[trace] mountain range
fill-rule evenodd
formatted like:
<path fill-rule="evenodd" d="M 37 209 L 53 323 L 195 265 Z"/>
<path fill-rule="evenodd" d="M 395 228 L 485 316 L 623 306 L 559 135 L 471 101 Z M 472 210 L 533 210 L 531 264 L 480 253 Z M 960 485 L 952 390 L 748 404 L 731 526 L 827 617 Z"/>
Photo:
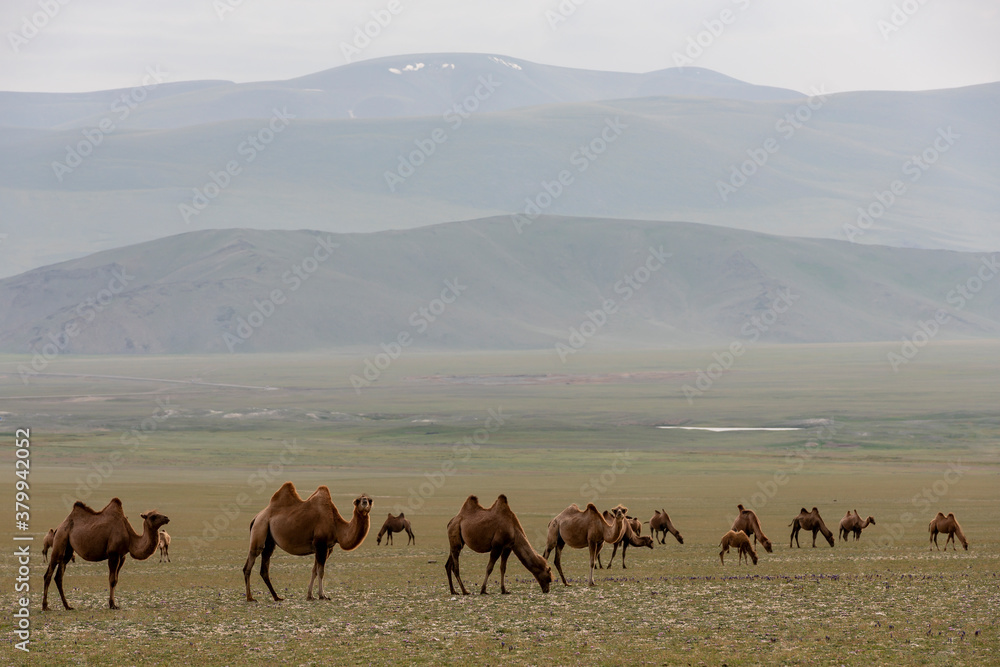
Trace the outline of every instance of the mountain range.
<path fill-rule="evenodd" d="M 230 228 L 268 230 L 312 229 L 337 234 L 413 229 L 440 223 L 498 216 L 678 220 L 779 235 L 847 240 L 857 244 L 972 251 L 1000 250 L 1000 132 L 994 118 L 1000 95 L 1000 83 L 939 91 L 824 93 L 821 82 L 809 93 L 758 86 L 695 67 L 634 74 L 556 68 L 491 54 L 427 54 L 365 61 L 286 81 L 250 83 L 216 81 L 172 82 L 152 71 L 132 89 L 80 94 L 0 93 L 0 274 L 9 276 L 88 254 L 193 231 Z"/>

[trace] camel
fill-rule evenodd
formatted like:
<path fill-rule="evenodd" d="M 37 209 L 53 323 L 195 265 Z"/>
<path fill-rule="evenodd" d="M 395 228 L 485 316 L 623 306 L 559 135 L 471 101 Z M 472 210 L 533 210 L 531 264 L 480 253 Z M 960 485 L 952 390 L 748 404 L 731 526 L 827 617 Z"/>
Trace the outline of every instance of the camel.
<path fill-rule="evenodd" d="M 937 540 L 938 533 L 947 533 L 948 537 L 945 544 L 946 551 L 948 543 L 952 543 L 953 550 L 958 551 L 954 541 L 957 534 L 959 540 L 963 545 L 963 550 L 968 550 L 968 544 L 961 527 L 957 521 L 953 513 L 949 513 L 946 517 L 943 513 L 938 512 L 936 517 L 929 523 L 930 541 L 940 550 Z"/>
<path fill-rule="evenodd" d="M 545 559 L 533 549 L 518 518 L 510 508 L 506 496 L 501 494 L 489 508 L 483 508 L 474 494 L 468 497 L 457 515 L 448 522 L 447 529 L 450 547 L 450 553 L 445 566 L 451 594 L 456 595 L 452 575 L 457 579 L 463 595 L 469 595 L 460 576 L 459 557 L 462 548 L 467 545 L 475 552 L 491 554 L 480 593 L 487 595 L 487 583 L 498 558 L 500 559 L 500 577 L 501 595 L 510 593 L 505 586 L 505 575 L 507 559 L 512 552 L 536 579 L 544 593 L 548 593 L 553 579 L 551 569 Z"/>
<path fill-rule="evenodd" d="M 753 535 L 755 547 L 758 540 L 768 553 L 772 553 L 772 543 L 763 532 L 758 519 L 754 511 L 745 509 L 743 505 L 738 504 L 739 515 L 732 525 L 731 530 L 740 531 L 748 536 Z"/>
<path fill-rule="evenodd" d="M 738 565 L 745 557 L 748 563 L 752 560 L 755 566 L 758 561 L 757 553 L 751 545 L 748 536 L 742 531 L 731 530 L 723 536 L 721 542 L 720 561 L 724 566 L 724 554 L 729 552 L 731 546 L 737 548 L 738 552 Z"/>
<path fill-rule="evenodd" d="M 636 518 L 632 517 L 626 516 L 626 533 L 619 541 L 615 543 L 612 555 L 608 567 L 610 570 L 619 546 L 622 548 L 622 568 L 627 569 L 625 562 L 625 556 L 628 546 L 654 548 L 654 539 L 650 536 L 641 536 L 642 522 Z M 598 567 L 603 569 L 600 554 L 604 544 L 603 540 L 597 547 L 597 557 Z M 611 511 L 606 511 L 602 513 L 606 521 L 610 522 L 614 520 L 614 516 Z"/>
<path fill-rule="evenodd" d="M 160 560 L 157 562 L 163 562 L 165 557 L 167 562 L 170 562 L 169 552 L 169 548 L 171 541 L 171 537 L 163 528 L 159 532 L 158 547 L 160 551 Z"/>
<path fill-rule="evenodd" d="M 53 574 L 65 610 L 72 610 L 66 599 L 63 589 L 63 577 L 66 565 L 77 551 L 85 561 L 99 561 L 108 560 L 109 572 L 109 608 L 118 609 L 114 595 L 120 572 L 128 554 L 137 560 L 146 560 L 156 550 L 158 529 L 169 522 L 168 518 L 154 510 L 140 515 L 143 520 L 143 532 L 140 536 L 132 528 L 124 513 L 120 499 L 115 496 L 102 511 L 97 512 L 82 502 L 77 500 L 66 519 L 55 529 L 52 547 L 52 556 L 44 576 L 44 585 L 42 609 L 48 611 L 47 594 Z"/>
<path fill-rule="evenodd" d="M 856 542 L 858 540 L 863 529 L 870 525 L 875 525 L 875 520 L 873 516 L 868 516 L 863 522 L 855 509 L 853 513 L 849 510 L 841 521 L 839 527 L 839 535 L 841 540 L 847 540 L 850 533 L 852 533 Z"/>
<path fill-rule="evenodd" d="M 828 529 L 820 516 L 817 508 L 813 506 L 812 510 L 807 512 L 805 508 L 801 509 L 799 515 L 795 517 L 790 525 L 792 528 L 790 539 L 790 549 L 793 538 L 798 547 L 800 548 L 798 537 L 799 529 L 804 529 L 813 533 L 813 541 L 812 545 L 815 549 L 816 543 L 816 537 L 818 532 L 822 533 L 832 548 L 835 543 L 833 533 Z"/>
<path fill-rule="evenodd" d="M 255 602 L 250 589 L 250 578 L 257 555 L 261 556 L 260 574 L 275 601 L 282 601 L 275 591 L 269 576 L 269 563 L 276 546 L 293 555 L 302 556 L 315 554 L 306 600 L 314 600 L 312 593 L 314 583 L 318 578 L 318 599 L 329 599 L 324 592 L 325 564 L 334 546 L 339 545 L 344 551 L 352 551 L 362 544 L 370 529 L 370 511 L 374 500 L 364 493 L 354 500 L 353 516 L 350 522 L 343 518 L 333 503 L 328 487 L 322 484 L 305 501 L 300 497 L 293 483 L 289 481 L 284 483 L 272 496 L 267 507 L 261 510 L 250 523 L 250 548 L 244 568 L 247 601 Z"/>
<path fill-rule="evenodd" d="M 654 515 L 649 521 L 651 531 L 655 539 L 658 533 L 663 533 L 660 537 L 660 544 L 665 544 L 666 537 L 668 532 L 674 536 L 678 543 L 683 544 L 683 538 L 679 532 L 673 525 L 665 510 L 654 510 Z"/>
<path fill-rule="evenodd" d="M 402 511 L 397 517 L 389 513 L 378 534 L 377 539 L 379 545 L 384 534 L 387 534 L 387 545 L 392 544 L 392 536 L 394 532 L 400 533 L 405 531 L 408 535 L 408 545 L 412 542 L 415 546 L 415 538 L 411 528 L 410 520 L 406 519 Z"/>
<path fill-rule="evenodd" d="M 574 503 L 550 521 L 548 528 L 547 545 L 542 557 L 546 557 L 555 549 L 554 563 L 565 586 L 569 586 L 561 567 L 561 550 L 567 545 L 573 548 L 588 548 L 590 557 L 590 565 L 588 585 L 594 586 L 594 572 L 596 565 L 598 548 L 603 541 L 613 545 L 624 537 L 627 529 L 626 518 L 627 508 L 620 505 L 612 509 L 613 520 L 609 523 L 594 505 L 590 502 L 583 511 Z"/>

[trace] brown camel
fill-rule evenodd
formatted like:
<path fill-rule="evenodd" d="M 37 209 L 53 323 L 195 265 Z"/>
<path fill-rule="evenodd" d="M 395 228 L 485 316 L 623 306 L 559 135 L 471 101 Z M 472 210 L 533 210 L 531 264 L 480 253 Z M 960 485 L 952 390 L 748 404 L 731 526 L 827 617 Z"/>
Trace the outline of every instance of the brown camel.
<path fill-rule="evenodd" d="M 615 543 L 612 555 L 608 567 L 610 570 L 619 546 L 622 548 L 622 568 L 627 569 L 625 562 L 625 556 L 628 546 L 654 548 L 654 539 L 650 536 L 641 536 L 642 522 L 636 518 L 632 517 L 626 516 L 626 533 L 619 541 Z M 603 547 L 604 543 L 603 541 L 597 546 L 597 555 L 598 567 L 603 569 L 600 553 Z M 612 512 L 606 511 L 602 513 L 605 519 L 610 522 L 614 520 L 614 516 Z"/>
<path fill-rule="evenodd" d="M 169 548 L 171 541 L 171 537 L 163 528 L 159 532 L 158 547 L 160 551 L 160 560 L 157 562 L 163 562 L 164 558 L 170 563 Z"/>
<path fill-rule="evenodd" d="M 759 540 L 766 552 L 772 553 L 772 543 L 763 532 L 756 514 L 753 510 L 745 509 L 743 505 L 739 503 L 738 507 L 739 513 L 730 530 L 740 531 L 747 535 L 754 537 L 754 546 Z"/>
<path fill-rule="evenodd" d="M 354 510 L 350 523 L 343 518 L 333 503 L 328 486 L 322 485 L 304 501 L 299 495 L 291 481 L 284 483 L 272 496 L 268 505 L 256 515 L 250 525 L 250 548 L 244 568 L 247 601 L 255 602 L 250 589 L 250 578 L 257 555 L 261 556 L 260 574 L 275 601 L 282 601 L 275 591 L 269 576 L 269 563 L 276 546 L 293 555 L 301 556 L 315 554 L 315 558 L 306 599 L 312 600 L 313 583 L 318 579 L 318 599 L 329 599 L 324 592 L 323 583 L 326 561 L 334 546 L 338 545 L 345 551 L 352 551 L 362 544 L 370 528 L 370 512 L 373 500 L 364 493 L 354 500 Z"/>
<path fill-rule="evenodd" d="M 412 542 L 415 546 L 415 538 L 411 528 L 410 520 L 406 519 L 402 511 L 397 517 L 389 513 L 378 534 L 377 539 L 379 545 L 384 534 L 387 534 L 387 545 L 392 544 L 392 536 L 394 532 L 400 533 L 405 531 L 408 535 L 408 545 Z"/>
<path fill-rule="evenodd" d="M 870 525 L 875 525 L 875 520 L 873 516 L 869 516 L 864 520 L 862 520 L 855 509 L 853 513 L 849 510 L 841 521 L 839 527 L 839 534 L 842 541 L 848 539 L 849 534 L 853 533 L 855 541 L 858 540 L 863 529 Z"/>
<path fill-rule="evenodd" d="M 143 520 L 143 532 L 140 536 L 132 528 L 123 510 L 121 501 L 116 497 L 111 500 L 105 508 L 97 512 L 78 500 L 69 514 L 54 532 L 52 556 L 44 576 L 42 610 L 48 610 L 47 597 L 50 582 L 54 573 L 56 585 L 65 609 L 72 610 L 64 594 L 62 581 L 66 565 L 77 551 L 85 561 L 99 561 L 108 560 L 109 572 L 109 608 L 118 609 L 114 596 L 116 585 L 127 554 L 138 560 L 145 560 L 156 550 L 158 529 L 169 522 L 168 518 L 154 510 L 140 515 Z"/>
<path fill-rule="evenodd" d="M 609 522 L 591 502 L 583 511 L 574 503 L 550 521 L 548 528 L 547 545 L 542 557 L 546 557 L 555 549 L 554 563 L 565 586 L 569 586 L 561 567 L 561 550 L 567 545 L 573 548 L 589 548 L 590 565 L 588 585 L 594 586 L 594 572 L 596 567 L 598 546 L 603 542 L 614 544 L 623 538 L 627 530 L 626 519 L 627 508 L 620 505 L 612 509 L 613 520 Z"/>
<path fill-rule="evenodd" d="M 738 565 L 745 557 L 748 564 L 752 558 L 754 566 L 758 561 L 758 556 L 753 548 L 747 535 L 741 531 L 730 530 L 723 537 L 721 541 L 720 561 L 724 566 L 724 554 L 729 552 L 731 546 L 737 548 L 738 552 Z"/>
<path fill-rule="evenodd" d="M 43 558 L 43 562 L 47 562 L 47 552 L 52 546 L 56 530 L 55 528 L 50 528 L 43 540 L 43 547 L 42 552 Z M 71 558 L 71 562 L 75 562 L 75 553 Z"/>
<path fill-rule="evenodd" d="M 797 547 L 800 547 L 798 536 L 800 529 L 804 529 L 812 532 L 813 538 L 812 546 L 816 547 L 816 537 L 818 532 L 822 533 L 832 548 L 835 543 L 833 533 L 828 529 L 820 516 L 817 508 L 813 506 L 812 510 L 807 512 L 804 507 L 801 509 L 799 515 L 795 517 L 790 525 L 792 528 L 790 539 L 790 549 L 793 538 Z"/>
<path fill-rule="evenodd" d="M 947 550 L 948 543 L 951 542 L 953 550 L 957 551 L 955 544 L 955 536 L 957 535 L 959 540 L 962 544 L 964 550 L 968 550 L 968 544 L 961 527 L 957 521 L 953 513 L 949 513 L 947 517 L 939 511 L 937 515 L 929 524 L 930 540 L 940 551 L 937 540 L 938 533 L 947 533 L 948 537 L 945 544 L 945 550 Z"/>
<path fill-rule="evenodd" d="M 683 538 L 680 533 L 673 525 L 665 510 L 655 510 L 653 515 L 649 522 L 651 531 L 655 539 L 658 533 L 663 533 L 660 537 L 660 544 L 665 544 L 666 536 L 668 532 L 674 536 L 678 543 L 683 544 Z"/>
<path fill-rule="evenodd" d="M 447 530 L 450 546 L 450 553 L 445 566 L 451 594 L 456 595 L 452 575 L 457 580 L 463 595 L 468 595 L 459 571 L 459 554 L 465 545 L 475 552 L 491 554 L 480 593 L 487 594 L 487 583 L 498 558 L 500 559 L 500 585 L 502 594 L 508 594 L 505 584 L 505 570 L 509 555 L 513 553 L 536 579 L 544 593 L 548 593 L 553 579 L 551 569 L 545 559 L 533 549 L 517 517 L 508 505 L 507 497 L 501 493 L 489 508 L 483 508 L 474 494 L 467 498 L 458 514 L 449 521 Z"/>

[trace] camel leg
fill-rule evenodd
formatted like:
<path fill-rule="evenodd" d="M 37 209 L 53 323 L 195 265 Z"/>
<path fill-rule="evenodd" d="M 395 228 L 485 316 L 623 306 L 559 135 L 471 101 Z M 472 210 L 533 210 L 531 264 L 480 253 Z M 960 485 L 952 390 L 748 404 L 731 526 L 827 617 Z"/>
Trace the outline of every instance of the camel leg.
<path fill-rule="evenodd" d="M 452 595 L 457 595 L 452 582 L 452 573 L 458 582 L 463 595 L 469 594 L 461 579 L 459 569 L 459 554 L 463 545 L 460 544 L 453 548 L 446 564 L 446 572 L 448 576 L 449 586 Z"/>
<path fill-rule="evenodd" d="M 251 545 L 251 548 L 244 566 L 243 570 L 245 578 L 246 592 L 246 600 L 249 602 L 253 602 L 257 601 L 253 598 L 250 587 L 250 579 L 257 554 Z"/>
<path fill-rule="evenodd" d="M 325 545 L 317 545 L 316 556 L 314 566 L 314 570 L 318 576 L 318 599 L 325 600 L 331 599 L 324 594 L 324 588 L 325 562 L 330 552 Z M 309 592 L 311 597 L 311 581 Z"/>
<path fill-rule="evenodd" d="M 559 543 L 556 545 L 555 550 L 554 563 L 561 578 L 561 579 L 565 586 L 569 586 L 568 582 L 567 582 L 561 567 L 561 555 L 562 549 L 565 543 L 560 538 Z M 546 552 L 548 554 L 548 548 Z"/>
<path fill-rule="evenodd" d="M 118 574 L 121 564 L 124 559 L 121 555 L 113 553 L 108 557 L 109 575 L 109 609 L 118 609 L 114 597 L 114 590 L 118 580 Z"/>
<path fill-rule="evenodd" d="M 793 539 L 798 548 L 801 548 L 799 542 L 798 537 L 799 527 L 793 527 L 790 539 L 790 548 L 792 547 L 792 543 Z"/>
<path fill-rule="evenodd" d="M 724 567 L 724 554 L 728 552 L 728 548 L 723 546 L 719 553 L 720 561 L 720 562 Z"/>
<path fill-rule="evenodd" d="M 65 569 L 65 562 L 59 562 L 55 574 L 55 582 L 63 604 L 66 610 L 71 610 L 74 608 L 71 607 L 66 599 L 63 588 L 62 582 Z"/>
<path fill-rule="evenodd" d="M 618 549 L 619 543 L 615 543 L 613 546 L 613 552 L 609 563 L 608 568 L 610 570 L 612 565 Z M 598 565 L 600 566 L 601 563 L 600 558 L 600 548 L 597 553 L 598 557 Z M 623 554 L 624 552 L 624 542 L 623 545 Z"/>
<path fill-rule="evenodd" d="M 164 550 L 164 554 L 168 563 L 171 562 L 169 554 L 169 546 L 166 546 Z"/>
<path fill-rule="evenodd" d="M 483 596 L 487 594 L 487 583 L 495 564 L 502 552 L 502 547 L 494 547 L 491 551 L 485 577 L 480 592 Z"/>
<path fill-rule="evenodd" d="M 588 586 L 595 586 L 594 575 L 596 564 L 597 548 L 598 544 L 593 543 L 589 544 L 590 562 Z"/>
<path fill-rule="evenodd" d="M 54 572 L 57 566 L 55 558 L 55 551 L 53 559 L 49 564 L 44 575 L 44 586 L 43 593 L 42 610 L 45 611 L 49 609 L 47 601 L 47 596 L 50 583 Z"/>
<path fill-rule="evenodd" d="M 501 594 L 509 594 L 509 591 L 505 587 L 505 574 L 507 561 L 511 552 L 511 548 L 506 548 L 501 552 L 500 565 L 500 576 Z"/>
<path fill-rule="evenodd" d="M 622 542 L 622 569 L 627 569 L 625 561 L 625 557 L 628 545 L 629 545 L 627 540 Z M 610 565 L 609 568 L 610 570 Z"/>
<path fill-rule="evenodd" d="M 953 550 L 957 551 L 957 547 L 955 546 L 954 533 L 949 533 L 946 539 L 945 547 L 945 551 L 947 551 L 947 547 L 950 541 L 951 545 L 952 543 Z"/>
<path fill-rule="evenodd" d="M 937 539 L 937 532 L 932 532 L 930 538 L 930 539 L 934 546 L 935 547 L 939 550 L 940 550 Z"/>
<path fill-rule="evenodd" d="M 412 531 L 408 529 L 407 531 L 408 535 L 408 540 L 407 545 L 409 545 L 412 543 L 415 547 L 415 537 Z"/>
<path fill-rule="evenodd" d="M 281 601 L 284 599 L 277 595 L 270 579 L 269 574 L 269 567 L 271 556 L 273 555 L 276 545 L 272 535 L 268 531 L 263 549 L 261 553 L 261 558 L 260 575 L 272 595 L 274 601 Z"/>

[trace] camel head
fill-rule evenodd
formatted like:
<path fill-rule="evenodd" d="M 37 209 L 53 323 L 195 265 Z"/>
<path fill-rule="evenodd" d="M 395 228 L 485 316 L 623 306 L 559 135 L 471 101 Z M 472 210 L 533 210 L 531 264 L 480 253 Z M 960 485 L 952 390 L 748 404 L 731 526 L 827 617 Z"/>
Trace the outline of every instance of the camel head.
<path fill-rule="evenodd" d="M 372 508 L 373 502 L 372 498 L 363 493 L 363 494 L 354 500 L 355 513 L 363 516 L 369 514 Z"/>
<path fill-rule="evenodd" d="M 553 580 L 553 577 L 551 568 L 546 561 L 544 569 L 540 571 L 536 578 L 544 594 L 545 593 L 549 593 L 550 585 Z"/>
<path fill-rule="evenodd" d="M 144 522 L 144 524 L 149 526 L 152 532 L 158 533 L 160 528 L 168 523 L 169 523 L 169 518 L 164 515 L 158 513 L 155 509 L 140 515 Z"/>
<path fill-rule="evenodd" d="M 650 536 L 638 536 L 634 542 L 633 546 L 640 547 L 647 547 L 653 550 L 654 546 L 653 538 Z"/>

